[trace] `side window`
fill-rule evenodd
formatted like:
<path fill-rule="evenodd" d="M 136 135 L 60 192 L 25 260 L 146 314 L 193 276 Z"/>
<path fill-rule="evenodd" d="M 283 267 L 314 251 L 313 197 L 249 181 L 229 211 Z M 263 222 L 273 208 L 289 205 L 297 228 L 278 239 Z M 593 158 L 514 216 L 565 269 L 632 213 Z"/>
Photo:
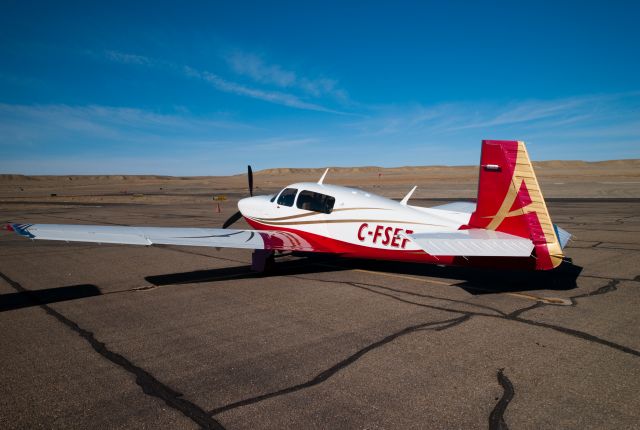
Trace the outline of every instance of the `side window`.
<path fill-rule="evenodd" d="M 280 205 L 292 207 L 293 205 L 297 191 L 297 189 L 291 188 L 285 188 L 281 193 L 277 200 L 277 204 Z"/>
<path fill-rule="evenodd" d="M 302 190 L 299 195 L 297 202 L 297 207 L 301 209 L 318 212 L 329 214 L 332 210 L 335 203 L 335 199 L 334 197 L 306 190 Z"/>

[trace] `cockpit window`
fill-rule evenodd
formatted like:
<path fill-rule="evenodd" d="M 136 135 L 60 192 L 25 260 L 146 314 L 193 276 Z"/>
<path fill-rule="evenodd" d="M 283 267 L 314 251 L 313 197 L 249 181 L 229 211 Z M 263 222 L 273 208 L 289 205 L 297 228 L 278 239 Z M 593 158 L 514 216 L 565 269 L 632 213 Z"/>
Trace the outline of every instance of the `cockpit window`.
<path fill-rule="evenodd" d="M 277 200 L 277 204 L 280 205 L 292 207 L 293 205 L 297 191 L 297 189 L 293 188 L 287 188 L 282 191 Z"/>
<path fill-rule="evenodd" d="M 332 212 L 335 201 L 334 197 L 310 191 L 304 190 L 300 192 L 297 201 L 297 207 L 301 209 L 329 214 Z"/>

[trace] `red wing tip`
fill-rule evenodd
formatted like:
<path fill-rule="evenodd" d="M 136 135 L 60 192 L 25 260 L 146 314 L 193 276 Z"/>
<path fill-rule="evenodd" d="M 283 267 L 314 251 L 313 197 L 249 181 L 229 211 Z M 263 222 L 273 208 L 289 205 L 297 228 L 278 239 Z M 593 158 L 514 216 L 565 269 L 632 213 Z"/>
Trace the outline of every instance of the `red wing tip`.
<path fill-rule="evenodd" d="M 15 231 L 12 224 L 11 224 L 8 223 L 3 226 L 3 230 L 10 231 Z"/>

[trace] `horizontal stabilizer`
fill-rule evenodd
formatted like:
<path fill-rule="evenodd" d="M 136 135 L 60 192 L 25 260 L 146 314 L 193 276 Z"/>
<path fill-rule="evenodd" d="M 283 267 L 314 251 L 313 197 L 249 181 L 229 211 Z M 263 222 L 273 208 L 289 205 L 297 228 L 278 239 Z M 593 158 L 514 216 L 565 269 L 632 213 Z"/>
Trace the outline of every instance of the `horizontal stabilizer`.
<path fill-rule="evenodd" d="M 570 233 L 554 224 L 554 228 L 560 244 L 561 248 L 563 248 L 564 249 L 566 245 L 572 236 Z"/>
<path fill-rule="evenodd" d="M 441 232 L 408 234 L 408 238 L 430 255 L 439 256 L 464 256 L 509 257 L 529 257 L 534 247 L 531 240 L 500 232 L 481 229 L 470 229 Z"/>
<path fill-rule="evenodd" d="M 442 205 L 431 207 L 428 209 L 434 209 L 450 211 L 454 212 L 467 213 L 472 214 L 476 209 L 476 203 L 470 202 L 455 202 Z"/>

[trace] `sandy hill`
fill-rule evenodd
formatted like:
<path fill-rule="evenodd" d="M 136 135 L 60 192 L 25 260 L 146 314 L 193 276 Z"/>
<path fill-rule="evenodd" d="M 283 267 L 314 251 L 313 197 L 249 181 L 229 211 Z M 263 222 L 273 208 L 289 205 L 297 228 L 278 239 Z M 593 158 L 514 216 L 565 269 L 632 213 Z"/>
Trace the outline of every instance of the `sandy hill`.
<path fill-rule="evenodd" d="M 217 193 L 245 195 L 247 187 L 246 173 L 227 176 L 211 176 L 181 177 L 154 175 L 96 175 L 30 176 L 14 174 L 0 174 L 0 198 L 68 197 L 91 196 L 101 196 L 101 199 L 123 201 L 130 195 L 161 196 L 210 196 Z M 327 183 L 370 189 L 375 192 L 392 197 L 401 197 L 411 185 L 418 185 L 417 197 L 460 197 L 471 198 L 476 196 L 478 166 L 415 166 L 393 167 L 363 166 L 359 167 L 332 167 L 326 179 Z M 640 159 L 593 162 L 557 160 L 533 162 L 546 196 L 563 197 L 640 197 Z M 274 168 L 255 172 L 255 190 L 258 195 L 271 193 L 291 183 L 317 181 L 324 172 L 324 168 Z"/>
<path fill-rule="evenodd" d="M 0 184 L 36 181 L 44 182 L 57 181 L 108 183 L 127 182 L 203 181 L 214 179 L 243 177 L 247 174 L 243 173 L 227 176 L 174 176 L 152 175 L 40 175 L 0 174 Z M 596 173 L 601 174 L 629 174 L 633 176 L 640 168 L 640 159 L 626 159 L 591 162 L 576 160 L 555 160 L 532 162 L 537 170 L 554 170 L 544 174 L 560 175 L 575 172 L 582 174 Z M 349 176 L 394 175 L 417 174 L 444 174 L 454 176 L 460 174 L 477 173 L 477 165 L 453 166 L 433 165 L 435 166 L 413 166 L 391 167 L 370 166 L 352 167 L 330 167 L 330 175 L 335 176 Z M 311 180 L 324 172 L 325 168 L 293 168 L 283 167 L 266 169 L 254 172 L 254 176 L 265 177 L 307 177 Z"/>

